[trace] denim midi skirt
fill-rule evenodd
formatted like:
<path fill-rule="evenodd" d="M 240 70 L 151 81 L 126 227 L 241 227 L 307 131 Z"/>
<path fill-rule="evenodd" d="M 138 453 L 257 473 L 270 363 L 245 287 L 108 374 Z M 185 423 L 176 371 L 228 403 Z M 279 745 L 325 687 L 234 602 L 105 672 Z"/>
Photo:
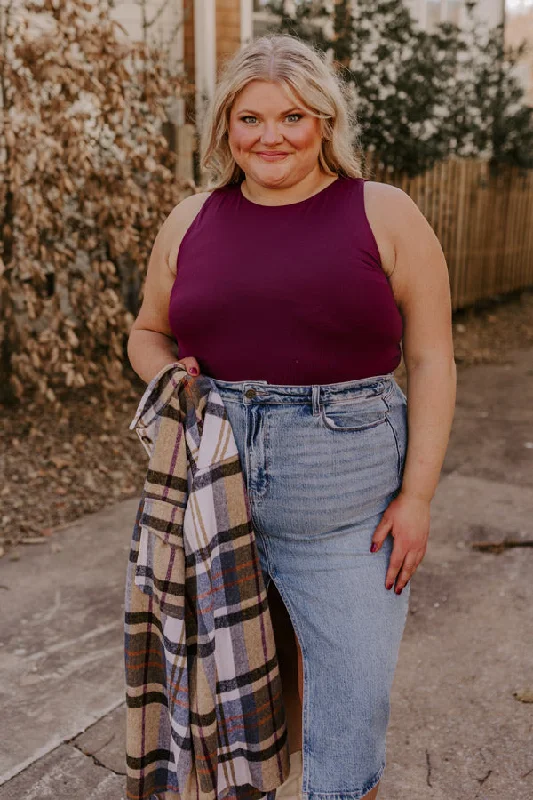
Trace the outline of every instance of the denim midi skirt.
<path fill-rule="evenodd" d="M 370 553 L 371 538 L 388 504 L 400 491 L 407 446 L 407 399 L 391 373 L 343 382 L 308 386 L 271 384 L 262 380 L 238 381 L 213 380 L 225 405 L 242 464 L 265 585 L 273 580 L 288 611 L 302 654 L 304 687 L 302 717 L 302 800 L 359 800 L 376 785 L 384 771 L 386 759 L 386 735 L 390 706 L 390 693 L 408 610 L 410 582 L 399 596 L 384 587 L 393 541 L 390 532 L 378 553 Z"/>

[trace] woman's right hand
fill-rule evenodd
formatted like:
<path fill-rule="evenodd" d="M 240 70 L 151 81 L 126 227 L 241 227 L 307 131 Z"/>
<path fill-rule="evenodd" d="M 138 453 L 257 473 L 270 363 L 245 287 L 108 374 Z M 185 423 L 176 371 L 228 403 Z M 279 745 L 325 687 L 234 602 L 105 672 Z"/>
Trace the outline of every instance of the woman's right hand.
<path fill-rule="evenodd" d="M 200 374 L 200 368 L 198 363 L 195 357 L 191 356 L 186 357 L 178 359 L 179 363 L 184 365 L 187 370 L 188 374 L 192 375 L 196 377 Z"/>

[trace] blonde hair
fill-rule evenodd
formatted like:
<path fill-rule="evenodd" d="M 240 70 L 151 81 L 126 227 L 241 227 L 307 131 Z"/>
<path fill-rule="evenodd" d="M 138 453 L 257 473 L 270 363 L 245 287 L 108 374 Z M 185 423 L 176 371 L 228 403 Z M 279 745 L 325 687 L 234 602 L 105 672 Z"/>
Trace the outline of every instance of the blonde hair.
<path fill-rule="evenodd" d="M 326 173 L 349 177 L 362 177 L 358 126 L 355 112 L 350 109 L 347 97 L 347 84 L 327 62 L 325 54 L 294 36 L 285 34 L 268 34 L 250 42 L 224 64 L 212 99 L 205 113 L 200 144 L 200 167 L 210 175 L 209 189 L 219 188 L 230 183 L 239 183 L 244 177 L 244 172 L 234 159 L 228 143 L 228 135 L 230 111 L 237 95 L 252 80 L 264 80 L 279 83 L 297 99 L 297 105 L 303 103 L 310 113 L 321 120 L 322 144 L 319 156 L 320 167 Z M 355 138 L 357 146 L 352 143 Z"/>

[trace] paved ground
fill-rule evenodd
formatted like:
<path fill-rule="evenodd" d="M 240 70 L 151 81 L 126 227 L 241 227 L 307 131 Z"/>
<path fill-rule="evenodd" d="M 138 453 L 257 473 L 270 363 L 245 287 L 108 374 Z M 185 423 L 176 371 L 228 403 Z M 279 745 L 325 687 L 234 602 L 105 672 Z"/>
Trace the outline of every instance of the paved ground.
<path fill-rule="evenodd" d="M 473 540 L 533 539 L 533 349 L 511 353 L 512 364 L 475 366 L 459 372 L 458 401 L 450 445 L 432 510 L 430 541 L 426 557 L 412 580 L 411 605 L 394 685 L 388 741 L 388 761 L 379 800 L 529 800 L 533 795 L 533 703 L 520 701 L 521 692 L 533 691 L 533 548 L 512 548 L 497 554 L 471 549 Z M 124 796 L 124 720 L 122 646 L 122 606 L 126 560 L 137 501 L 129 500 L 87 517 L 51 537 L 46 545 L 22 548 L 20 561 L 0 560 L 0 598 L 2 602 L 2 641 L 0 645 L 0 690 L 4 722 L 0 763 L 0 800 L 121 800 Z"/>

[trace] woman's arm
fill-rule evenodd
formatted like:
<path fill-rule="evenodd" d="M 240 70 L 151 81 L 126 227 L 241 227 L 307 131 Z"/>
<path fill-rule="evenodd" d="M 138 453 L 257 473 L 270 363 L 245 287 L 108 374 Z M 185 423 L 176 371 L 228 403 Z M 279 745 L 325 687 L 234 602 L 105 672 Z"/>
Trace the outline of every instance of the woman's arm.
<path fill-rule="evenodd" d="M 449 440 L 456 399 L 456 367 L 453 348 L 451 300 L 448 267 L 438 238 L 417 205 L 402 190 L 396 189 L 394 212 L 389 216 L 395 251 L 395 267 L 390 282 L 404 322 L 403 349 L 407 378 L 409 437 L 401 491 L 430 501 L 435 493 Z"/>
<path fill-rule="evenodd" d="M 453 350 L 450 289 L 448 268 L 439 240 L 419 208 L 403 190 L 388 186 L 383 193 L 382 214 L 387 223 L 395 253 L 395 265 L 390 281 L 404 324 L 403 349 L 407 375 L 408 444 L 400 493 L 388 507 L 372 539 L 380 546 L 390 530 L 395 540 L 386 581 L 387 589 L 391 587 L 401 570 L 395 589 L 401 591 L 424 556 L 429 532 L 429 505 L 437 487 L 449 439 L 456 399 L 456 368 Z"/>
<path fill-rule="evenodd" d="M 200 209 L 209 193 L 203 192 L 183 199 L 173 210 L 164 222 L 155 239 L 148 265 L 142 305 L 130 331 L 127 350 L 131 365 L 135 372 L 147 383 L 167 364 L 180 360 L 189 369 L 195 366 L 198 374 L 199 368 L 194 357 L 179 359 L 177 346 L 170 328 L 168 317 L 170 294 L 175 278 L 175 265 L 179 245 L 187 229 Z"/>

